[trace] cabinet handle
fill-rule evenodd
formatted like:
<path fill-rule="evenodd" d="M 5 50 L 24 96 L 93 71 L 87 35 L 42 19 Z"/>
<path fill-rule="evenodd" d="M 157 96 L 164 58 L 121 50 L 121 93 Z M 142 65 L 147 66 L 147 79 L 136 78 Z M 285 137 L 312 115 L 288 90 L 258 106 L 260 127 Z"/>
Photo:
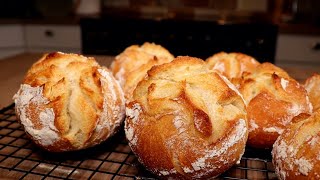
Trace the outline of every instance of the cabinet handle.
<path fill-rule="evenodd" d="M 319 51 L 320 49 L 320 42 L 318 42 L 314 44 L 312 48 L 312 50 L 317 51 Z"/>
<path fill-rule="evenodd" d="M 50 30 L 47 30 L 44 32 L 46 37 L 50 37 L 50 38 L 54 36 L 54 32 Z"/>

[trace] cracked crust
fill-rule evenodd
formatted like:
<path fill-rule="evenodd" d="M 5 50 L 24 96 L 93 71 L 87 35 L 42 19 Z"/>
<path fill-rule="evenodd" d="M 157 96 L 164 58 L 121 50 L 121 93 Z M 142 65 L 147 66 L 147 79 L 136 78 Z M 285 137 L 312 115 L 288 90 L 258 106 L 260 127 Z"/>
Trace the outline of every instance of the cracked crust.
<path fill-rule="evenodd" d="M 115 132 L 124 118 L 124 102 L 123 93 L 118 83 L 112 76 L 108 69 L 99 66 L 94 59 L 75 54 L 66 54 L 57 52 L 45 55 L 30 68 L 25 77 L 20 89 L 14 97 L 16 105 L 16 111 L 18 116 L 26 131 L 35 142 L 49 151 L 68 151 L 81 149 L 96 145 L 105 140 Z M 47 128 L 47 133 L 44 128 Z"/>
<path fill-rule="evenodd" d="M 288 126 L 286 130 L 281 134 L 273 146 L 272 154 L 275 171 L 279 178 L 283 180 L 288 179 L 320 179 L 320 129 L 320 111 L 318 108 L 309 118 L 305 118 L 301 121 Z"/>
<path fill-rule="evenodd" d="M 152 172 L 160 176 L 180 178 L 207 178 L 217 176 L 225 171 L 237 162 L 243 154 L 248 132 L 247 127 L 245 103 L 235 88 L 228 87 L 232 83 L 227 83 L 220 75 L 208 69 L 203 60 L 191 57 L 181 56 L 169 63 L 157 66 L 148 71 L 148 76 L 142 81 L 138 85 L 134 92 L 132 101 L 127 104 L 126 111 L 127 117 L 125 123 L 125 132 L 131 148 L 138 158 L 141 163 Z"/>
<path fill-rule="evenodd" d="M 308 93 L 309 97 L 314 109 L 314 111 L 318 109 L 320 109 L 320 74 L 315 74 L 311 76 L 310 76 L 306 81 L 304 85 Z"/>
<path fill-rule="evenodd" d="M 168 50 L 161 46 L 151 43 L 147 42 L 140 46 L 136 45 L 128 46 L 122 53 L 117 56 L 110 67 L 112 72 L 115 77 L 120 83 L 124 91 L 126 99 L 130 100 L 132 96 L 133 92 L 139 81 L 141 81 L 146 75 L 147 71 L 151 69 L 152 66 L 170 62 L 175 58 Z"/>
<path fill-rule="evenodd" d="M 250 74 L 245 74 L 241 83 L 240 91 L 244 98 L 247 104 L 247 109 L 249 128 L 249 135 L 247 144 L 252 147 L 265 148 L 270 148 L 271 150 L 273 144 L 286 127 L 293 122 L 297 122 L 302 118 L 311 114 L 312 110 L 312 106 L 308 98 L 307 93 L 303 86 L 289 76 L 285 71 L 270 63 L 263 63 L 256 67 L 255 71 Z"/>
<path fill-rule="evenodd" d="M 244 73 L 252 73 L 255 69 L 260 63 L 257 60 L 250 56 L 242 53 L 233 52 L 231 53 L 219 52 L 221 53 L 217 53 L 210 57 L 206 59 L 207 64 L 210 70 L 211 69 L 216 70 L 222 74 L 230 80 L 236 87 L 240 86 L 241 79 Z"/>

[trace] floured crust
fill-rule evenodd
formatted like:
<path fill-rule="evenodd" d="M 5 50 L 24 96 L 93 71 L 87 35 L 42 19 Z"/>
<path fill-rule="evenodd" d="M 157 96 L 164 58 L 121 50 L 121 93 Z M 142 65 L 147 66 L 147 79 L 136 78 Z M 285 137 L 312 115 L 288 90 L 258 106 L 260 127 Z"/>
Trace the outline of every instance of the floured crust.
<path fill-rule="evenodd" d="M 229 79 L 232 83 L 236 85 L 236 87 L 239 87 L 240 80 L 242 77 L 244 73 L 250 73 L 254 71 L 255 69 L 260 63 L 252 57 L 248 55 L 242 53 L 238 53 L 234 52 L 230 53 L 220 52 L 221 53 L 217 53 L 210 57 L 206 59 L 207 64 L 209 68 L 209 69 L 213 69 L 216 70 L 222 74 Z"/>
<path fill-rule="evenodd" d="M 93 58 L 87 58 L 83 56 L 74 54 L 52 53 L 44 56 L 29 69 L 19 90 L 14 97 L 17 114 L 26 131 L 34 141 L 37 144 L 50 151 L 66 151 L 82 149 L 99 144 L 113 134 L 120 125 L 124 118 L 124 99 L 122 89 L 109 70 L 99 66 Z"/>
<path fill-rule="evenodd" d="M 277 138 L 291 122 L 297 122 L 301 118 L 309 115 L 312 111 L 312 106 L 307 95 L 307 93 L 303 86 L 293 79 L 283 70 L 270 63 L 264 63 L 256 67 L 255 71 L 250 74 L 245 74 L 241 84 L 240 91 L 244 98 L 247 104 L 247 109 L 249 129 L 248 145 L 261 148 L 271 148 Z"/>
<path fill-rule="evenodd" d="M 273 146 L 272 154 L 274 167 L 277 174 L 279 178 L 283 180 L 288 179 L 320 179 L 320 115 L 320 111 L 318 110 L 307 119 L 291 125 L 281 134 Z"/>
<path fill-rule="evenodd" d="M 311 76 L 306 80 L 306 81 L 304 85 L 306 90 L 307 90 L 309 97 L 314 109 L 314 111 L 320 108 L 320 76 L 319 74 L 315 74 Z"/>
<path fill-rule="evenodd" d="M 169 62 L 173 60 L 174 56 L 167 50 L 161 46 L 153 43 L 147 43 L 147 42 L 140 46 L 134 45 L 127 48 L 120 54 L 116 57 L 111 66 L 111 70 L 116 79 L 119 81 L 124 91 L 126 99 L 131 99 L 132 95 L 134 89 L 140 80 L 141 81 L 145 76 L 147 72 L 152 66 Z"/>
<path fill-rule="evenodd" d="M 190 57 L 182 56 L 169 63 L 157 66 L 148 71 L 148 76 L 142 81 L 138 85 L 134 92 L 132 101 L 127 104 L 126 109 L 125 133 L 132 151 L 135 153 L 141 163 L 149 170 L 159 176 L 180 178 L 206 178 L 218 176 L 239 161 L 244 151 L 245 145 L 247 139 L 248 129 L 247 125 L 245 103 L 237 91 L 231 83 L 226 83 L 227 80 L 222 78 L 219 74 L 208 69 L 203 60 Z"/>

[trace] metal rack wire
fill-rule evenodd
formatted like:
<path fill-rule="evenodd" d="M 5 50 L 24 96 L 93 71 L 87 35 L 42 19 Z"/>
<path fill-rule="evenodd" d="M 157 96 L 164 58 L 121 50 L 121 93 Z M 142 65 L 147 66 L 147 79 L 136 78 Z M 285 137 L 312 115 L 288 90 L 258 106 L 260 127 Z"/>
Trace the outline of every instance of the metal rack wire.
<path fill-rule="evenodd" d="M 0 178 L 27 179 L 156 179 L 156 177 L 149 172 L 145 170 L 131 151 L 124 137 L 124 133 L 120 132 L 115 136 L 106 142 L 98 146 L 85 150 L 68 153 L 50 153 L 42 150 L 33 144 L 26 136 L 15 115 L 13 104 L 1 110 L 0 111 Z M 229 170 L 216 179 L 277 179 L 271 161 L 271 155 L 270 151 L 253 149 L 247 148 L 245 153 L 239 164 L 234 166 Z"/>

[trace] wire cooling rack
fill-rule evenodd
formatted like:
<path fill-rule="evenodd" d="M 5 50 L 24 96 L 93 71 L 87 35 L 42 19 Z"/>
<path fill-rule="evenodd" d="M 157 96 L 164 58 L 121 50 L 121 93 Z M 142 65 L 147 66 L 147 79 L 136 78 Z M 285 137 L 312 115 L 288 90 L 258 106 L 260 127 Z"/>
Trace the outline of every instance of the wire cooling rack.
<path fill-rule="evenodd" d="M 16 118 L 14 110 L 14 104 L 0 110 L 0 179 L 156 179 L 156 177 L 149 172 L 139 163 L 127 144 L 122 131 L 106 142 L 98 146 L 85 150 L 68 153 L 50 153 L 42 150 L 33 144 L 27 137 Z M 253 149 L 247 148 L 246 151 L 239 164 L 234 166 L 216 179 L 277 179 L 271 161 L 271 155 L 270 151 Z"/>

